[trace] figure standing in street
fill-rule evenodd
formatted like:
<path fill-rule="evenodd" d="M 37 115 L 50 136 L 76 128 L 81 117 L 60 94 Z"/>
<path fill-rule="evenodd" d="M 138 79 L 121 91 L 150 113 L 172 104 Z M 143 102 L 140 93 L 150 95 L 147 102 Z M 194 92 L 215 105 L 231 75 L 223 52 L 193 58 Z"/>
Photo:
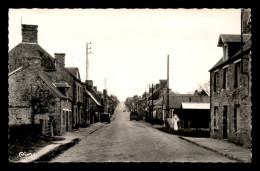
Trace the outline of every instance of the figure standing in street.
<path fill-rule="evenodd" d="M 178 125 L 179 119 L 177 115 L 178 114 L 174 114 L 173 118 L 172 119 L 174 127 L 174 130 L 178 130 Z"/>

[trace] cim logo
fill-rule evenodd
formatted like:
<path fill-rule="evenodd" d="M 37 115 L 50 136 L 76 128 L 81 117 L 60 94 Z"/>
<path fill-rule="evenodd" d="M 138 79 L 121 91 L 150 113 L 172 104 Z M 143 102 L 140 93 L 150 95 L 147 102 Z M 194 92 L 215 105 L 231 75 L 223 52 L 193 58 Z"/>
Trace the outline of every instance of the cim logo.
<path fill-rule="evenodd" d="M 29 157 L 35 155 L 35 153 L 29 153 L 23 152 L 19 152 L 19 156 L 20 158 Z"/>

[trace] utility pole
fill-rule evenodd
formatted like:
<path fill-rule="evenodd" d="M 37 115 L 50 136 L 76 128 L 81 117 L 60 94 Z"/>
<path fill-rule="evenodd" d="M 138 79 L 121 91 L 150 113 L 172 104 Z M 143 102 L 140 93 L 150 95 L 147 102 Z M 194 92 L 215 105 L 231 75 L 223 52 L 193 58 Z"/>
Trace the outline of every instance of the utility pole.
<path fill-rule="evenodd" d="M 152 85 L 152 106 L 151 119 L 151 123 L 153 126 L 153 83 Z"/>
<path fill-rule="evenodd" d="M 169 115 L 169 54 L 167 57 L 167 115 L 166 115 L 168 119 Z"/>
<path fill-rule="evenodd" d="M 87 46 L 92 44 L 91 43 L 90 41 L 90 43 L 86 43 L 86 82 L 88 79 L 88 73 L 89 63 L 88 54 L 91 54 L 91 50 L 90 53 L 88 50 L 92 48 Z"/>
<path fill-rule="evenodd" d="M 105 77 L 104 85 L 104 89 L 106 89 L 106 84 L 107 82 Z"/>

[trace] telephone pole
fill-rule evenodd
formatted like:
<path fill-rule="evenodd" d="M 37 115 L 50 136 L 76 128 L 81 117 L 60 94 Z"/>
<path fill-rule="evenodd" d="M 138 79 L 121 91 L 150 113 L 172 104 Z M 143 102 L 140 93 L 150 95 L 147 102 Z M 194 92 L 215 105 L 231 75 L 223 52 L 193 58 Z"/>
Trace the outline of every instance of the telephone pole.
<path fill-rule="evenodd" d="M 104 85 L 104 89 L 106 89 L 106 87 L 107 81 L 105 77 Z"/>
<path fill-rule="evenodd" d="M 169 115 L 169 54 L 167 57 L 167 115 L 166 115 L 168 119 Z"/>
<path fill-rule="evenodd" d="M 151 119 L 151 123 L 153 126 L 153 83 L 152 85 L 152 108 Z"/>
<path fill-rule="evenodd" d="M 91 50 L 90 53 L 88 50 L 92 48 L 87 46 L 91 45 L 91 41 L 90 43 L 86 43 L 86 82 L 88 79 L 88 73 L 89 63 L 88 54 L 91 54 Z"/>

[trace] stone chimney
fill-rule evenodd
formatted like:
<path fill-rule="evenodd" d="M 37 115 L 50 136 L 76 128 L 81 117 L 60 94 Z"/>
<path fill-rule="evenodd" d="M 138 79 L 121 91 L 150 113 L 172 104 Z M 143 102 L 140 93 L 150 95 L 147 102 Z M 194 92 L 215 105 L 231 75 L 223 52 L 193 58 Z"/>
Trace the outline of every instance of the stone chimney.
<path fill-rule="evenodd" d="M 107 96 L 107 90 L 105 89 L 103 89 L 103 95 L 105 99 Z"/>
<path fill-rule="evenodd" d="M 86 85 L 91 88 L 93 87 L 93 80 L 86 80 Z"/>
<path fill-rule="evenodd" d="M 163 88 L 167 88 L 167 80 L 159 80 L 160 82 L 160 87 Z"/>
<path fill-rule="evenodd" d="M 250 24 L 251 16 L 251 9 L 241 9 L 242 21 L 242 33 L 245 34 L 251 34 L 251 28 Z"/>
<path fill-rule="evenodd" d="M 24 25 L 23 23 L 22 28 L 22 42 L 27 43 L 38 43 L 38 26 L 36 25 Z"/>
<path fill-rule="evenodd" d="M 65 65 L 65 53 L 54 53 L 54 54 L 56 61 L 58 61 L 61 65 L 62 66 L 64 67 Z"/>

